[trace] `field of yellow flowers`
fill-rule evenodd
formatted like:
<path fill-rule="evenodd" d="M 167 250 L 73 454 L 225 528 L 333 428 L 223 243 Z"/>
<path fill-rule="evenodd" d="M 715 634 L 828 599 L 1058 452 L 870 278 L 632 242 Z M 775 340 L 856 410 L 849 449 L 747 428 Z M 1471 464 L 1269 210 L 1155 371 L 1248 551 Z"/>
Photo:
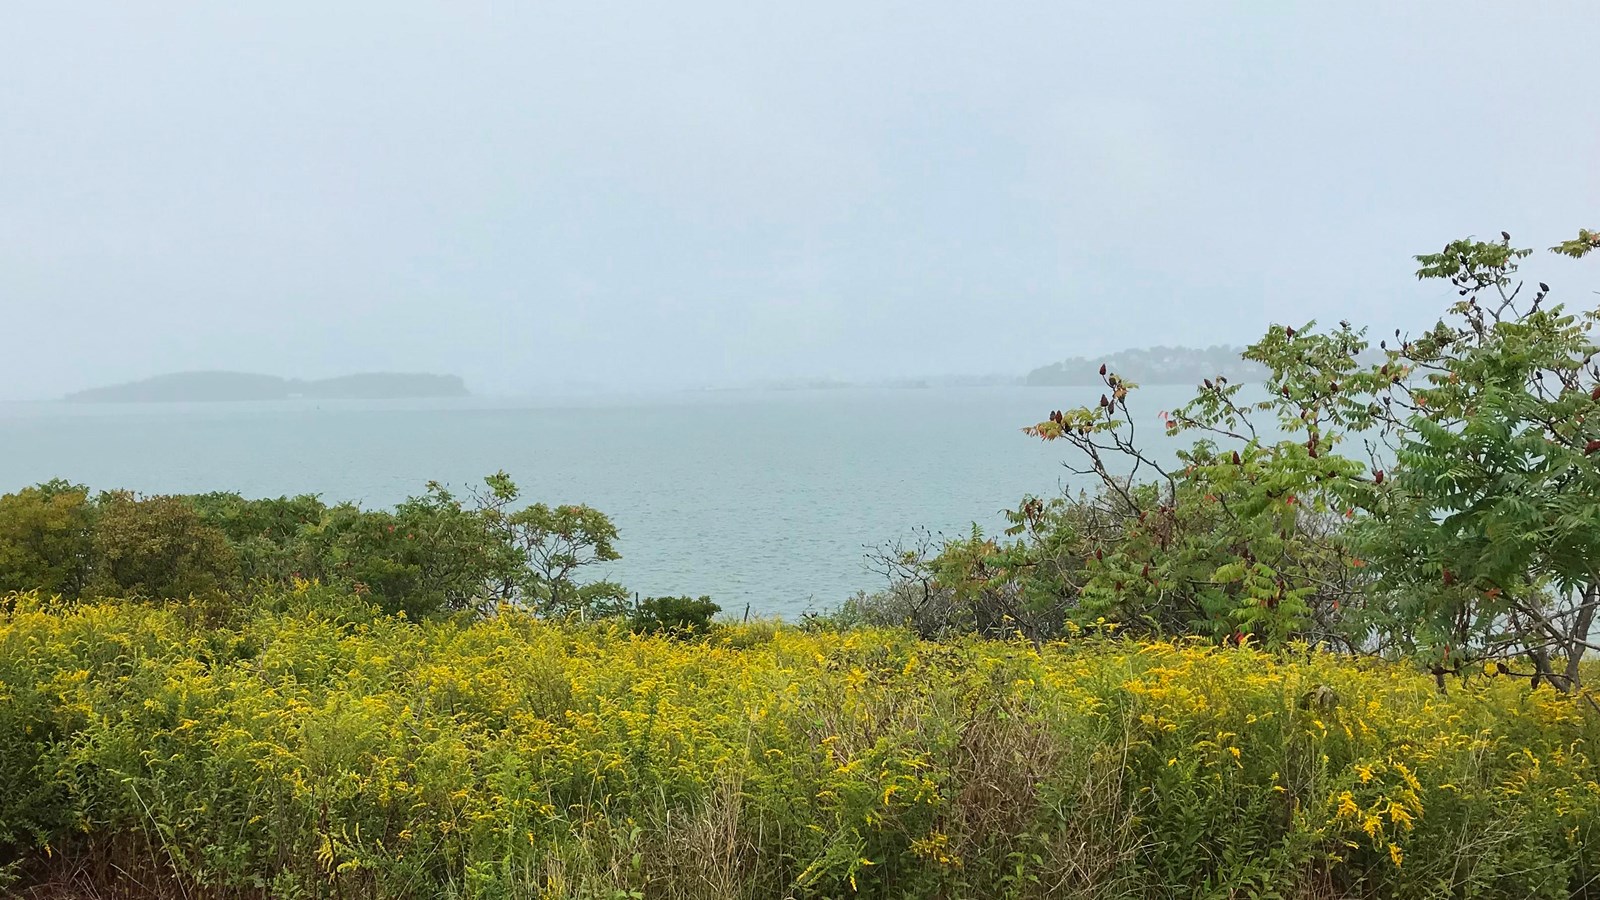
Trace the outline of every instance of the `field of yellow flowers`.
<path fill-rule="evenodd" d="M 1304 652 L 1293 655 L 1092 637 L 1049 647 L 977 641 L 930 645 L 898 632 L 813 633 L 769 624 L 724 627 L 697 641 L 552 625 L 513 612 L 480 622 L 416 624 L 318 600 L 309 587 L 229 626 L 203 625 L 188 608 L 113 604 L 60 606 L 21 596 L 0 603 L 0 868 L 17 893 L 56 897 L 40 884 L 144 878 L 170 886 L 168 896 L 647 898 L 924 897 L 1600 897 L 1600 724 L 1584 704 L 1503 676 L 1452 681 L 1447 695 L 1410 668 Z"/>

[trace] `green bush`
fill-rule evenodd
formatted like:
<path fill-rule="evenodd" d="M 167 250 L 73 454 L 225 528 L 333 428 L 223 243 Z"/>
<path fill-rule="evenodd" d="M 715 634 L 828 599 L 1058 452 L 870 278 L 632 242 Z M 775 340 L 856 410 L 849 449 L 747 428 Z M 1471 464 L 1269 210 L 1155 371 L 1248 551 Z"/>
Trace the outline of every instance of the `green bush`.
<path fill-rule="evenodd" d="M 711 601 L 710 596 L 702 596 L 697 599 L 686 596 L 647 598 L 640 602 L 632 617 L 633 631 L 646 634 L 662 634 L 699 635 L 707 633 L 711 627 L 713 617 L 721 611 L 721 606 Z"/>
<path fill-rule="evenodd" d="M 221 530 L 205 522 L 196 508 L 179 496 L 140 497 L 128 492 L 110 492 L 98 498 L 92 550 L 93 568 L 86 595 L 141 599 L 217 598 L 227 592 L 236 582 L 239 564 L 233 547 Z"/>
<path fill-rule="evenodd" d="M 251 500 L 226 491 L 187 496 L 142 496 L 126 491 L 105 492 L 91 498 L 87 489 L 58 480 L 0 496 L 0 591 L 35 591 L 67 598 L 208 599 L 210 615 L 225 614 L 231 604 L 248 605 L 256 593 L 286 588 L 302 580 L 340 586 L 391 613 L 402 612 L 415 619 L 465 612 L 482 613 L 504 602 L 557 617 L 604 618 L 625 613 L 627 592 L 617 583 L 583 579 L 587 566 L 618 559 L 615 527 L 604 513 L 586 506 L 517 505 L 518 491 L 508 476 L 498 473 L 485 479 L 485 489 L 462 499 L 436 483 L 391 509 L 364 509 L 354 502 L 331 505 L 312 495 Z"/>
<path fill-rule="evenodd" d="M 94 530 L 94 511 L 87 488 L 57 480 L 0 496 L 0 591 L 32 591 L 77 597 L 89 580 Z"/>

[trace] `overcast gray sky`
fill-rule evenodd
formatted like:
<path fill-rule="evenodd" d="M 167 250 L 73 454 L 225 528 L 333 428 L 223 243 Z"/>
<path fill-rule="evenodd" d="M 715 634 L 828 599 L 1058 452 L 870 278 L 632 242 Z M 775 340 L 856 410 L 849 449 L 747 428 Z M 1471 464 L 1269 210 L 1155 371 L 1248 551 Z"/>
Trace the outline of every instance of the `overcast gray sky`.
<path fill-rule="evenodd" d="M 809 375 L 844 377 L 1020 371 L 1067 356 L 1148 344 L 1244 342 L 1271 320 L 1419 321 L 1447 298 L 1441 287 L 1416 285 L 1408 257 L 1464 233 L 1511 232 L 1540 248 L 1600 220 L 1600 4 L 1580 2 L 1235 3 L 748 3 L 50 3 L 5 3 L 0 32 L 0 397 L 27 398 L 177 369 L 224 368 L 313 376 L 360 370 L 458 371 L 482 392 L 522 392 L 565 381 L 674 385 Z M 1539 274 L 1559 287 L 1596 286 L 1595 267 L 1549 261 Z"/>

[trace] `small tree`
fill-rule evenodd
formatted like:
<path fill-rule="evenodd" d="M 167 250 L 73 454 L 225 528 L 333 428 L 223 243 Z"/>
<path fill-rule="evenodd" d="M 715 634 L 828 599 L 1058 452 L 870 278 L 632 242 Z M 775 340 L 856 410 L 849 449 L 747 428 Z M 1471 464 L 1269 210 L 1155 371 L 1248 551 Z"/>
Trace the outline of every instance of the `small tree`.
<path fill-rule="evenodd" d="M 1086 576 L 1077 590 L 1073 614 L 1106 615 L 1149 628 L 1257 635 L 1271 642 L 1308 638 L 1356 649 L 1392 649 L 1421 654 L 1441 676 L 1446 668 L 1525 655 L 1538 678 L 1576 687 L 1600 602 L 1600 368 L 1592 332 L 1600 313 L 1551 306 L 1547 284 L 1526 292 L 1513 276 L 1530 251 L 1501 241 L 1455 241 L 1436 254 L 1419 255 L 1419 278 L 1449 280 L 1462 298 L 1439 323 L 1417 338 L 1380 342 L 1375 355 L 1363 332 L 1345 323 L 1330 332 L 1276 325 L 1243 356 L 1266 367 L 1265 395 L 1252 400 L 1224 378 L 1206 379 L 1194 401 L 1164 417 L 1168 435 L 1197 435 L 1172 466 L 1155 460 L 1138 445 L 1129 399 L 1137 387 L 1102 367 L 1105 390 L 1097 406 L 1055 412 L 1027 432 L 1073 445 L 1083 462 L 1071 467 L 1099 482 L 1070 535 L 1084 550 Z M 1577 259 L 1600 246 L 1600 234 L 1586 231 L 1551 250 Z M 1351 451 L 1364 443 L 1364 461 Z"/>
<path fill-rule="evenodd" d="M 1197 439 L 1171 463 L 1155 459 L 1140 446 L 1131 399 L 1138 386 L 1101 367 L 1106 390 L 1097 406 L 1058 411 L 1025 431 L 1043 439 L 1067 441 L 1083 461 L 1069 464 L 1074 473 L 1095 479 L 1096 487 L 1079 498 L 1066 536 L 1085 565 L 1071 609 L 1073 617 L 1090 622 L 1104 617 L 1155 634 L 1194 633 L 1237 639 L 1249 635 L 1276 644 L 1298 639 L 1344 646 L 1345 638 L 1339 625 L 1361 579 L 1348 571 L 1347 550 L 1337 520 L 1350 512 L 1340 485 L 1364 468 L 1333 451 L 1346 439 L 1347 411 L 1324 402 L 1330 386 L 1346 375 L 1365 344 L 1348 327 L 1332 335 L 1302 337 L 1303 351 L 1292 365 L 1269 350 L 1274 334 L 1245 352 L 1245 357 L 1269 367 L 1266 399 L 1246 403 L 1238 386 L 1221 377 L 1206 380 L 1193 402 L 1162 418 L 1167 434 L 1194 433 Z M 1271 429 L 1257 428 L 1256 418 L 1270 419 Z M 1291 328 L 1274 330 L 1279 337 L 1298 333 Z M 1032 517 L 1059 531 L 1046 517 Z"/>
<path fill-rule="evenodd" d="M 622 586 L 608 580 L 581 582 L 578 577 L 588 567 L 622 558 L 615 548 L 618 531 L 606 514 L 586 505 L 549 505 L 541 503 L 514 509 L 521 492 L 504 471 L 485 479 L 487 492 L 479 496 L 479 505 L 491 529 L 506 543 L 517 564 L 501 581 L 501 596 L 527 606 L 545 615 L 593 618 L 620 614 L 626 610 L 627 593 Z"/>
<path fill-rule="evenodd" d="M 414 618 L 478 609 L 497 598 L 499 587 L 515 576 L 516 558 L 483 511 L 468 505 L 435 481 L 423 495 L 409 498 L 391 510 L 364 510 L 350 502 L 329 508 L 315 524 L 301 528 L 299 556 L 303 575 L 352 585 L 386 611 L 401 611 Z"/>
<path fill-rule="evenodd" d="M 1532 253 L 1503 234 L 1498 241 L 1461 240 L 1419 258 L 1419 278 L 1447 280 L 1461 296 L 1446 318 L 1420 337 L 1390 346 L 1386 366 L 1398 373 L 1378 390 L 1381 426 L 1395 438 L 1393 476 L 1374 490 L 1370 516 L 1362 524 L 1363 549 L 1383 576 L 1388 617 L 1381 622 L 1444 667 L 1523 655 L 1531 662 L 1535 677 L 1569 689 L 1580 684 L 1580 660 L 1588 650 L 1600 650 L 1590 639 L 1600 599 L 1600 388 L 1594 334 L 1600 309 L 1570 310 L 1550 302 L 1551 288 L 1542 282 L 1532 290 L 1516 279 L 1519 263 Z M 1578 259 L 1600 245 L 1600 235 L 1585 231 L 1551 250 Z"/>

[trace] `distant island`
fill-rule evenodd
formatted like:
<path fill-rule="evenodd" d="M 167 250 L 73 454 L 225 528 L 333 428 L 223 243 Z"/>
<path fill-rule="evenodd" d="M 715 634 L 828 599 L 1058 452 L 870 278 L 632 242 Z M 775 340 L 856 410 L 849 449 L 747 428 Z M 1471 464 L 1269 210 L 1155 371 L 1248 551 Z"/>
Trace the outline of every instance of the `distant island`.
<path fill-rule="evenodd" d="M 363 373 L 324 379 L 304 380 L 249 373 L 217 371 L 200 371 L 166 374 L 128 383 L 89 389 L 65 395 L 65 401 L 77 403 L 201 402 L 227 402 L 277 400 L 300 398 L 339 400 L 364 399 L 399 399 L 461 397 L 470 393 L 459 376 L 418 373 Z"/>
<path fill-rule="evenodd" d="M 1135 383 L 1149 385 L 1191 384 L 1221 375 L 1235 382 L 1260 381 L 1267 373 L 1262 365 L 1240 358 L 1241 348 L 1220 345 L 1207 348 L 1159 347 L 1126 350 L 1097 357 L 1076 357 L 1032 370 L 1024 377 L 1024 383 L 1031 386 L 1089 386 L 1102 384 L 1099 369 L 1101 365 Z"/>
<path fill-rule="evenodd" d="M 799 391 L 873 389 L 920 389 L 962 387 L 976 387 L 1021 384 L 1021 379 L 1014 375 L 997 375 L 946 374 L 873 379 L 858 381 L 850 381 L 827 377 L 776 379 L 768 380 L 741 387 L 724 388 L 734 390 L 753 389 L 769 391 Z"/>

